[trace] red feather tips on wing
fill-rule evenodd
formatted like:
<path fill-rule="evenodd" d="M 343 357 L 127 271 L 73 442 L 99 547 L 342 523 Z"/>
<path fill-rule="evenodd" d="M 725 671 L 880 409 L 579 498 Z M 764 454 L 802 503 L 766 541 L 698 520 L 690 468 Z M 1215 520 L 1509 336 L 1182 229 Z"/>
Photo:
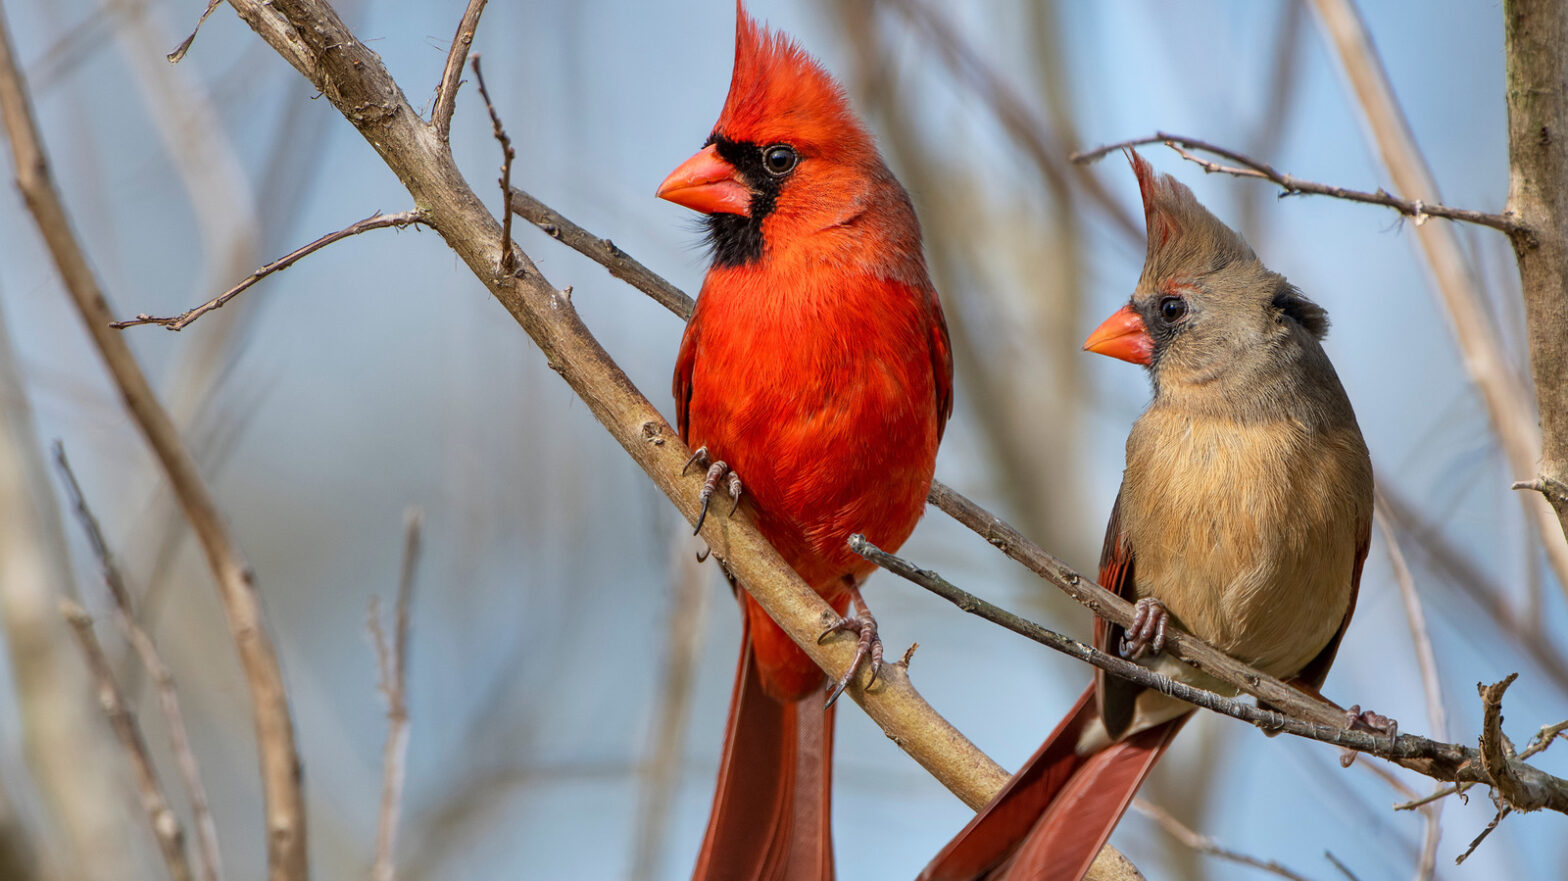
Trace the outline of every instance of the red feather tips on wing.
<path fill-rule="evenodd" d="M 762 145 L 786 140 L 803 154 L 831 149 L 841 156 L 874 151 L 874 141 L 850 108 L 843 88 L 817 61 L 783 33 L 769 29 L 752 18 L 737 0 L 735 57 L 730 89 L 713 134 Z"/>

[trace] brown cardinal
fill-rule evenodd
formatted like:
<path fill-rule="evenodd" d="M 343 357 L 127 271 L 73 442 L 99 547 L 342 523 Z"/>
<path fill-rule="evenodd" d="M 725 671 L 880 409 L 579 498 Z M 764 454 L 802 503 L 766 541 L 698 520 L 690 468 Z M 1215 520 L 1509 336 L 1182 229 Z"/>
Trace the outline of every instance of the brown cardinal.
<path fill-rule="evenodd" d="M 708 468 L 702 507 L 720 486 L 738 505 L 743 495 L 758 527 L 799 575 L 843 615 L 853 600 L 858 613 L 832 630 L 858 633 L 857 660 L 822 701 L 823 674 L 747 594 L 740 592 L 744 634 L 714 803 L 694 877 L 700 879 L 829 879 L 834 873 L 829 812 L 833 721 L 831 703 L 863 659 L 880 664 L 881 645 L 857 587 L 874 567 L 847 549 L 847 536 L 858 531 L 883 547 L 899 547 L 922 515 L 944 426 L 951 411 L 951 363 L 945 321 L 924 262 L 918 224 L 908 196 L 887 168 L 832 77 L 791 41 L 756 24 L 738 2 L 734 68 L 728 98 L 704 148 L 665 178 L 657 195 L 705 214 L 713 259 L 677 357 L 674 384 L 678 430 Z"/>
<path fill-rule="evenodd" d="M 1160 653 L 1167 620 L 1254 667 L 1315 692 L 1324 680 L 1351 617 L 1370 536 L 1373 480 L 1369 457 L 1349 401 L 1320 343 L 1328 327 L 1326 312 L 1261 263 L 1242 238 L 1199 205 L 1188 188 L 1129 153 L 1144 203 L 1148 239 L 1146 261 L 1131 301 L 1089 336 L 1085 349 L 1147 366 L 1155 394 L 1127 438 L 1124 480 L 1106 531 L 1099 582 L 1137 605 L 1132 631 L 1095 620 L 1095 643 L 1182 680 L 1223 691 L 1227 687 Z M 1190 705 L 1097 671 L 1094 681 L 1026 766 L 924 870 L 921 880 L 988 879 L 1074 881 L 1086 872 L 1140 785 L 1193 710 Z"/>

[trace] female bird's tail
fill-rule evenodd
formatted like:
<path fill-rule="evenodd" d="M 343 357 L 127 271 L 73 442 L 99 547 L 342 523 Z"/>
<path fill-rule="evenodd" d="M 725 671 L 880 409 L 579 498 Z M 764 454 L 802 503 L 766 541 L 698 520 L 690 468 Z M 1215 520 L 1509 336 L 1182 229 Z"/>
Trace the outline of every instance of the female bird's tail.
<path fill-rule="evenodd" d="M 1186 713 L 1084 755 L 1078 751 L 1082 735 L 1100 720 L 1093 684 L 1011 782 L 925 868 L 918 881 L 1078 881 L 1090 867 L 1141 784 L 1191 713 Z"/>

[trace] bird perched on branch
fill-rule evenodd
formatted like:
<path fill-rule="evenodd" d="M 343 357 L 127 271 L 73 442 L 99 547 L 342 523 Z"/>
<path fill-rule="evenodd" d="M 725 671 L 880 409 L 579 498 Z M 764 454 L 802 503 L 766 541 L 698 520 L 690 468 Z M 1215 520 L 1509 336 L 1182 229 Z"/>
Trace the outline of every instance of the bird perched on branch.
<path fill-rule="evenodd" d="M 1373 480 L 1369 456 L 1346 393 L 1320 344 L 1329 325 L 1325 311 L 1263 265 L 1243 239 L 1198 203 L 1188 188 L 1129 152 L 1142 195 L 1148 237 L 1146 261 L 1130 302 L 1092 333 L 1084 349 L 1146 366 L 1155 394 L 1128 437 L 1124 479 L 1108 525 L 1099 573 L 1100 584 L 1135 603 L 1135 626 L 1127 630 L 1097 618 L 1095 643 L 1178 679 L 1232 694 L 1230 688 L 1159 652 L 1170 621 L 1236 658 L 1316 694 L 1328 671 L 1352 614 L 1370 537 Z M 1072 881 L 1084 875 L 1147 774 L 1193 711 L 1191 705 L 1096 670 L 1094 681 L 1026 766 L 924 870 L 921 881 L 972 879 Z M 1364 724 L 1389 724 L 1383 718 L 1365 714 Z"/>
<path fill-rule="evenodd" d="M 789 38 L 761 27 L 737 2 L 736 47 L 730 92 L 705 146 L 663 180 L 657 195 L 704 214 L 713 259 L 677 357 L 674 384 L 678 430 L 706 470 L 702 517 L 716 491 L 747 507 L 759 529 L 804 580 L 847 618 L 826 633 L 851 632 L 858 636 L 856 660 L 822 700 L 824 674 L 747 593 L 739 591 L 744 634 L 714 803 L 695 879 L 829 879 L 834 872 L 830 824 L 832 702 L 864 660 L 878 668 L 882 647 L 858 586 L 874 567 L 846 547 L 848 535 L 860 531 L 881 547 L 896 548 L 907 538 L 924 510 L 939 441 L 952 406 L 951 359 L 944 317 L 924 261 L 918 224 L 911 204 L 833 79 Z"/>

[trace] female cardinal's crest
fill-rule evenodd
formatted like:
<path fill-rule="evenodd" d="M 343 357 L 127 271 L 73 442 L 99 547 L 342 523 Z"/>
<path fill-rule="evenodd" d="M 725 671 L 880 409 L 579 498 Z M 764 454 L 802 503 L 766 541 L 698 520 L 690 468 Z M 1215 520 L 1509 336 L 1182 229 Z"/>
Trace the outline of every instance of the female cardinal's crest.
<path fill-rule="evenodd" d="M 804 153 L 831 145 L 836 150 L 872 149 L 871 140 L 852 113 L 841 87 L 814 59 L 783 34 L 772 31 L 756 22 L 738 0 L 734 67 L 730 89 L 713 134 L 733 140 L 761 144 L 786 141 Z"/>
<path fill-rule="evenodd" d="M 1150 164 L 1135 151 L 1128 149 L 1127 155 L 1138 181 L 1144 206 L 1148 241 L 1144 278 L 1155 283 L 1175 276 L 1204 274 L 1238 261 L 1256 262 L 1257 258 L 1245 241 L 1198 202 L 1190 189 L 1169 175 L 1156 175 Z"/>

